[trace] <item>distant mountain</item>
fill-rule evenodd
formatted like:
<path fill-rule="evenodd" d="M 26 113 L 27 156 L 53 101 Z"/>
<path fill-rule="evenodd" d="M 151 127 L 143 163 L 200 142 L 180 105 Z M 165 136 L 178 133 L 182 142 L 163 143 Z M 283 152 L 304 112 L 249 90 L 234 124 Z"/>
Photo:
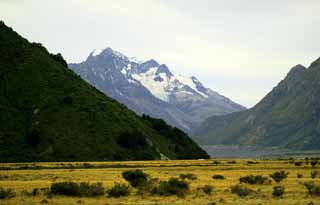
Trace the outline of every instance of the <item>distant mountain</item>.
<path fill-rule="evenodd" d="M 301 150 L 320 149 L 320 58 L 312 63 L 308 69 L 301 65 L 294 66 L 284 79 L 265 97 L 255 106 L 251 109 L 241 112 L 218 117 L 212 117 L 205 121 L 200 128 L 196 130 L 195 134 L 199 143 L 208 145 L 217 144 L 249 145 L 268 146 L 276 146 L 288 149 Z"/>
<path fill-rule="evenodd" d="M 187 159 L 208 158 L 207 154 L 199 147 L 181 130 L 168 126 L 164 121 L 150 118 L 146 116 L 140 117 L 113 99 L 106 96 L 83 80 L 67 67 L 67 64 L 60 54 L 56 55 L 50 54 L 40 43 L 30 43 L 0 21 L 0 162 L 43 161 L 81 161 L 126 160 L 177 159 Z"/>
<path fill-rule="evenodd" d="M 136 58 L 129 58 L 122 54 L 110 48 L 102 50 L 94 50 L 83 63 L 75 64 L 69 64 L 70 68 L 77 73 L 88 82 L 109 96 L 119 101 L 140 115 L 147 114 L 153 117 L 161 118 L 170 124 L 189 132 L 196 127 L 207 118 L 214 115 L 221 115 L 244 110 L 244 107 L 231 101 L 227 98 L 205 87 L 194 77 L 185 77 L 173 73 L 165 64 L 161 64 L 152 59 L 145 62 L 136 61 Z"/>

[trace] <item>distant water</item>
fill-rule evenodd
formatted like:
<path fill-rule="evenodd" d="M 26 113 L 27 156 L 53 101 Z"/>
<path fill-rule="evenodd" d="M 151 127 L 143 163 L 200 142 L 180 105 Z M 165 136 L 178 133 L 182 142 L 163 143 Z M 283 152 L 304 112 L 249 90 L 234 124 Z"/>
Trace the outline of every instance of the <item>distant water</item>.
<path fill-rule="evenodd" d="M 320 150 L 304 151 L 297 151 L 285 149 L 282 149 L 278 147 L 272 147 L 264 148 L 266 147 L 249 146 L 241 145 L 243 146 L 235 145 L 206 145 L 202 146 L 202 148 L 207 151 L 209 155 L 213 158 L 279 158 L 300 157 L 300 158 L 307 157 L 320 157 Z"/>

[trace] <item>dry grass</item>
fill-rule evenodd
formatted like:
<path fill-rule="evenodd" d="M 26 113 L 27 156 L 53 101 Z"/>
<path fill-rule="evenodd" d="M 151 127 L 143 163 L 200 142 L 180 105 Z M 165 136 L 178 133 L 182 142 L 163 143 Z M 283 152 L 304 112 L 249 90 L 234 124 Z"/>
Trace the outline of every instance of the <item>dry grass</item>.
<path fill-rule="evenodd" d="M 235 160 L 190 160 L 188 161 L 157 161 L 135 162 L 91 162 L 84 168 L 82 163 L 71 163 L 76 167 L 72 169 L 66 168 L 70 163 L 63 163 L 0 164 L 0 168 L 16 168 L 26 166 L 48 168 L 46 169 L 10 170 L 0 170 L 0 176 L 5 176 L 0 178 L 0 187 L 14 189 L 16 193 L 16 197 L 5 200 L 0 200 L 0 204 L 38 204 L 45 199 L 51 204 L 77 204 L 81 203 L 88 204 L 189 204 L 209 204 L 213 202 L 218 204 L 307 204 L 312 201 L 315 204 L 320 204 L 320 197 L 315 197 L 309 196 L 302 183 L 310 180 L 320 184 L 320 178 L 311 179 L 310 174 L 311 170 L 314 170 L 311 165 L 306 165 L 296 166 L 292 163 L 286 160 L 262 160 L 258 163 L 248 164 L 248 160 L 236 160 L 236 163 L 227 163 Z M 26 191 L 31 192 L 35 188 L 49 188 L 52 182 L 61 181 L 88 182 L 92 183 L 97 182 L 102 182 L 104 187 L 107 189 L 113 186 L 115 182 L 122 183 L 126 183 L 121 176 L 122 172 L 128 170 L 137 168 L 140 169 L 148 174 L 160 180 L 166 180 L 172 177 L 177 177 L 181 174 L 191 173 L 196 175 L 197 179 L 190 182 L 191 191 L 183 199 L 175 196 L 165 196 L 138 195 L 133 187 L 130 196 L 118 198 L 108 198 L 107 196 L 88 198 L 55 196 L 49 197 L 42 192 L 36 196 L 27 196 L 22 192 Z M 269 185 L 247 185 L 252 189 L 256 191 L 256 193 L 245 198 L 241 198 L 230 192 L 230 187 L 239 183 L 239 177 L 251 174 L 267 176 L 272 173 L 279 170 L 284 170 L 290 173 L 287 179 L 280 183 L 287 190 L 282 198 L 278 198 L 272 197 L 273 186 L 277 185 L 274 181 Z M 212 195 L 208 195 L 196 189 L 206 185 L 211 185 L 214 187 Z M 225 180 L 213 180 L 212 175 L 219 174 L 225 176 Z M 297 178 L 297 174 L 303 174 L 304 178 Z M 213 161 L 219 161 L 219 165 L 215 165 Z"/>

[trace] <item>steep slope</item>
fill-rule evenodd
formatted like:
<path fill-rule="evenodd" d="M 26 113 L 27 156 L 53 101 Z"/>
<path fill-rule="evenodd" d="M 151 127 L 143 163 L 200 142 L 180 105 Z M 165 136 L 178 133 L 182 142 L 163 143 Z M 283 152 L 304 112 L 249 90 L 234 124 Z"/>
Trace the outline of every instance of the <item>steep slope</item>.
<path fill-rule="evenodd" d="M 251 109 L 241 112 L 219 117 L 213 117 L 206 120 L 196 132 L 197 140 L 202 144 L 237 144 L 267 146 L 277 146 L 286 148 L 299 150 L 316 149 L 320 149 L 320 58 L 310 65 L 308 69 L 300 65 L 293 67 L 284 80 L 283 80 L 265 97 L 255 106 Z"/>
<path fill-rule="evenodd" d="M 213 115 L 221 115 L 244 110 L 245 108 L 233 102 L 227 98 L 205 87 L 194 77 L 189 78 L 172 73 L 167 66 L 152 59 L 145 62 L 140 62 L 134 59 L 128 57 L 110 48 L 102 50 L 96 50 L 90 53 L 89 57 L 84 62 L 77 64 L 69 64 L 69 67 L 77 73 L 88 82 L 109 96 L 121 102 L 140 115 L 145 114 L 158 118 L 162 118 L 170 124 L 189 132 L 207 118 Z"/>
<path fill-rule="evenodd" d="M 168 158 L 172 159 L 187 158 L 205 158 L 209 156 L 182 132 L 172 137 L 163 136 L 156 130 L 152 128 L 150 119 L 143 119 L 116 101 L 108 97 L 84 81 L 70 70 L 61 55 L 50 54 L 40 43 L 30 43 L 0 21 L 0 151 L 0 162 L 27 161 L 65 161 L 110 160 L 135 160 Z M 168 132 L 175 128 L 168 127 Z"/>

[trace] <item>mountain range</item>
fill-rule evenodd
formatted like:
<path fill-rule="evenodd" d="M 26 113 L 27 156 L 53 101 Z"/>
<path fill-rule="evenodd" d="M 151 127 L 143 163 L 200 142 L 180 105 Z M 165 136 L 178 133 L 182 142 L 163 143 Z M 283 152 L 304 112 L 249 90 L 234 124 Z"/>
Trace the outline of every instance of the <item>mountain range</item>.
<path fill-rule="evenodd" d="M 129 160 L 180 159 L 187 159 L 208 158 L 209 156 L 182 131 L 167 125 L 162 119 L 154 119 L 145 115 L 141 117 L 123 105 L 98 90 L 83 80 L 67 67 L 67 63 L 60 54 L 55 55 L 48 52 L 46 48 L 39 43 L 31 43 L 0 21 L 0 162 L 49 161 L 84 161 Z"/>
<path fill-rule="evenodd" d="M 135 58 L 130 58 L 110 48 L 99 50 L 95 50 L 91 52 L 85 61 L 75 64 L 69 64 L 69 68 L 71 69 L 92 85 L 107 95 L 115 99 L 124 104 L 139 115 L 146 114 L 156 118 L 161 118 L 171 125 L 182 129 L 187 132 L 190 132 L 197 127 L 206 119 L 211 116 L 227 114 L 244 110 L 244 107 L 217 93 L 206 87 L 195 77 L 186 77 L 173 73 L 165 64 L 161 64 L 152 59 L 144 62 L 139 61 Z"/>
<path fill-rule="evenodd" d="M 313 150 L 320 148 L 320 58 L 315 61 L 307 68 L 301 65 L 294 66 L 283 80 L 254 107 L 244 111 L 222 116 L 215 116 L 208 119 L 196 130 L 194 134 L 195 138 L 199 143 L 209 145 L 217 144 L 232 145 L 251 145 L 263 147 L 280 147 L 293 150 Z"/>

